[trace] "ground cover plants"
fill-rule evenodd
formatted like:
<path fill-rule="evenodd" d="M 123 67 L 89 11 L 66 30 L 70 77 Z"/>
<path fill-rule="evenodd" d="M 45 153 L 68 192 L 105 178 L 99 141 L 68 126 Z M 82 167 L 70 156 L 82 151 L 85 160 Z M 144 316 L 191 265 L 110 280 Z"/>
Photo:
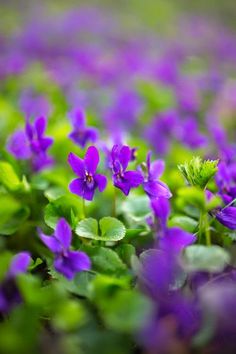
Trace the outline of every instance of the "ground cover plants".
<path fill-rule="evenodd" d="M 234 354 L 236 350 L 236 249 L 236 147 L 235 143 L 236 87 L 235 73 L 236 51 L 236 36 L 221 26 L 195 17 L 181 20 L 174 31 L 165 36 L 150 28 L 129 31 L 114 14 L 95 8 L 84 8 L 60 12 L 54 17 L 44 14 L 28 19 L 17 29 L 0 35 L 0 76 L 1 80 L 0 117 L 0 353 L 115 354 Z"/>

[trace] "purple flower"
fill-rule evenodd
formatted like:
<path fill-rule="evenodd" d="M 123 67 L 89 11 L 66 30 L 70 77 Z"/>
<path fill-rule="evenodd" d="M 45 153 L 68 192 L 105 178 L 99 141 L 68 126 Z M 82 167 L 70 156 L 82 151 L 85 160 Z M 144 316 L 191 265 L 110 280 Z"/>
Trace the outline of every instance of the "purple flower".
<path fill-rule="evenodd" d="M 236 230 L 236 207 L 231 206 L 223 208 L 219 211 L 217 211 L 215 215 L 217 220 L 222 224 L 228 228 L 232 230 Z"/>
<path fill-rule="evenodd" d="M 200 148 L 206 145 L 207 141 L 206 137 L 199 132 L 198 133 L 198 128 L 197 119 L 193 117 L 188 117 L 182 124 L 182 132 L 180 137 L 182 142 L 192 149 L 195 149 Z"/>
<path fill-rule="evenodd" d="M 132 150 L 128 146 L 124 146 L 120 147 L 118 145 L 114 145 L 111 152 L 110 157 L 110 167 L 112 171 L 113 175 L 113 182 L 114 186 L 118 188 L 126 195 L 129 195 L 130 189 L 138 187 L 139 185 L 143 183 L 143 178 L 142 174 L 138 171 L 126 171 L 128 165 L 132 158 Z"/>
<path fill-rule="evenodd" d="M 219 190 L 219 194 L 225 203 L 227 204 L 233 201 L 236 197 L 236 163 L 234 162 L 230 163 L 226 163 L 222 161 L 218 164 L 218 171 L 215 178 L 217 186 L 218 186 Z"/>
<path fill-rule="evenodd" d="M 196 241 L 196 236 L 185 231 L 178 227 L 168 228 L 167 226 L 167 222 L 170 212 L 170 207 L 169 202 L 166 198 L 162 198 L 152 199 L 151 203 L 151 207 L 153 211 L 156 218 L 156 227 L 155 231 L 157 231 L 158 240 L 158 247 L 163 250 L 167 251 L 172 254 L 173 253 L 178 253 L 182 251 L 186 246 L 190 245 Z"/>
<path fill-rule="evenodd" d="M 86 126 L 86 120 L 84 111 L 81 109 L 74 109 L 76 110 L 72 110 L 69 114 L 69 117 L 71 121 L 73 127 L 73 131 L 69 134 L 69 138 L 76 144 L 84 148 L 88 142 L 92 142 L 93 143 L 97 140 L 98 136 L 98 132 L 97 129 L 89 127 Z"/>
<path fill-rule="evenodd" d="M 146 164 L 147 170 L 147 174 L 144 178 L 143 186 L 144 190 L 150 198 L 160 198 L 158 197 L 170 198 L 172 195 L 167 185 L 159 180 L 159 179 L 163 172 L 165 167 L 164 161 L 162 160 L 156 160 L 155 162 L 151 163 L 151 152 L 149 152 L 147 156 L 147 160 Z"/>
<path fill-rule="evenodd" d="M 30 123 L 29 120 L 26 120 L 25 130 L 20 130 L 15 132 L 10 138 L 8 142 L 7 147 L 8 151 L 12 154 L 18 159 L 26 160 L 30 159 L 34 170 L 38 171 L 52 164 L 53 160 L 47 155 L 47 151 L 52 144 L 53 143 L 53 139 L 49 137 L 45 137 L 45 132 L 47 123 L 45 117 L 40 117 L 35 120 L 33 124 Z"/>
<path fill-rule="evenodd" d="M 96 188 L 101 192 L 105 189 L 107 182 L 107 178 L 103 175 L 95 173 L 99 162 L 99 155 L 98 151 L 95 146 L 90 146 L 87 150 L 85 156 L 83 160 L 71 152 L 68 157 L 68 162 L 74 172 L 79 178 L 75 179 L 70 183 L 69 188 L 71 192 L 85 199 L 90 201 L 93 199 Z"/>
<path fill-rule="evenodd" d="M 156 116 L 144 133 L 145 137 L 148 141 L 153 147 L 156 153 L 163 155 L 167 154 L 173 139 L 178 135 L 179 125 L 179 118 L 177 112 L 173 110 L 169 110 L 160 113 Z"/>
<path fill-rule="evenodd" d="M 16 305 L 21 303 L 22 299 L 16 283 L 15 278 L 18 274 L 26 272 L 30 262 L 30 256 L 28 252 L 21 252 L 14 257 L 5 278 L 0 285 L 0 312 L 7 313 Z"/>
<path fill-rule="evenodd" d="M 55 256 L 54 264 L 55 270 L 62 274 L 69 280 L 73 279 L 77 272 L 86 271 L 90 269 L 91 265 L 89 257 L 83 252 L 79 251 L 74 251 L 70 250 L 70 247 L 72 239 L 72 235 L 70 227 L 65 219 L 61 218 L 57 223 L 54 235 L 50 236 L 45 235 L 40 230 L 39 235 L 41 240 Z"/>

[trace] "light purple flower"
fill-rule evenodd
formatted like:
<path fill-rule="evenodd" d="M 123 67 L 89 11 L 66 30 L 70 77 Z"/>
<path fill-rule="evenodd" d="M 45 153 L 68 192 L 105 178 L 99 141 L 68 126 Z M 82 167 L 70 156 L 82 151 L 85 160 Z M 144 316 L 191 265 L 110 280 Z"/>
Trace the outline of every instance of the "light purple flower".
<path fill-rule="evenodd" d="M 85 199 L 90 201 L 93 199 L 96 188 L 101 192 L 106 188 L 107 178 L 103 175 L 95 173 L 99 162 L 99 155 L 98 151 L 95 146 L 90 146 L 87 150 L 85 156 L 83 160 L 71 152 L 68 157 L 68 162 L 74 172 L 79 178 L 75 179 L 70 183 L 69 188 L 71 192 Z"/>
<path fill-rule="evenodd" d="M 76 144 L 84 148 L 88 142 L 94 143 L 97 139 L 98 137 L 98 133 L 97 129 L 91 127 L 87 127 L 86 125 L 86 121 L 85 114 L 83 110 L 79 108 L 80 109 L 76 109 L 72 110 L 69 114 L 69 117 L 73 127 L 73 131 L 69 134 L 69 138 Z"/>
<path fill-rule="evenodd" d="M 89 258 L 84 252 L 78 251 L 72 251 L 70 248 L 72 239 L 72 235 L 70 227 L 65 219 L 61 218 L 58 222 L 56 226 L 55 232 L 52 236 L 48 236 L 39 231 L 39 235 L 41 240 L 55 256 L 54 264 L 55 270 L 64 275 L 69 280 L 73 279 L 76 273 L 89 270 L 91 267 L 91 263 Z"/>
<path fill-rule="evenodd" d="M 136 188 L 143 183 L 143 178 L 142 174 L 138 171 L 126 171 L 128 165 L 132 158 L 132 150 L 127 146 L 122 146 L 114 145 L 111 152 L 110 157 L 110 167 L 112 171 L 113 175 L 113 182 L 114 186 L 118 188 L 127 196 L 132 188 Z"/>
<path fill-rule="evenodd" d="M 10 138 L 7 145 L 7 150 L 18 159 L 27 160 L 31 160 L 34 171 L 38 171 L 46 167 L 51 165 L 53 162 L 52 158 L 47 155 L 47 151 L 53 143 L 53 139 L 49 137 L 45 137 L 45 132 L 47 123 L 46 118 L 42 117 L 38 117 L 32 125 L 29 120 L 26 119 L 25 130 L 20 130 L 15 132 Z"/>
<path fill-rule="evenodd" d="M 151 152 L 149 152 L 147 156 L 146 166 L 147 168 L 147 173 L 145 177 L 144 175 L 144 179 L 143 186 L 144 190 L 150 198 L 160 198 L 158 197 L 170 198 L 172 195 L 167 185 L 159 180 L 164 170 L 165 166 L 164 161 L 162 160 L 157 160 L 152 163 L 151 162 Z"/>

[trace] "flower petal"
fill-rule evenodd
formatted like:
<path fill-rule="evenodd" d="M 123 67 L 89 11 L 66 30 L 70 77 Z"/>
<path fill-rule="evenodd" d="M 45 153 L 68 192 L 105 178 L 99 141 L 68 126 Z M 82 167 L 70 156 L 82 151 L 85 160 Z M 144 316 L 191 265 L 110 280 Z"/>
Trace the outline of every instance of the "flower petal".
<path fill-rule="evenodd" d="M 86 155 L 85 153 L 84 163 L 86 171 L 92 174 L 93 174 L 96 172 L 97 166 L 99 162 L 99 154 L 97 148 L 94 146 L 90 146 L 87 150 Z"/>
<path fill-rule="evenodd" d="M 185 231 L 177 227 L 172 227 L 174 228 L 167 229 L 165 235 L 161 238 L 160 239 L 159 245 L 161 249 L 163 249 L 167 251 L 181 252 L 184 248 L 190 245 L 196 241 L 196 236 Z"/>
<path fill-rule="evenodd" d="M 77 272 L 82 271 L 86 271 L 91 269 L 91 263 L 90 259 L 86 253 L 79 251 L 69 251 L 68 253 L 68 257 L 70 261 L 71 267 L 73 270 Z"/>
<path fill-rule="evenodd" d="M 124 173 L 124 178 L 129 181 L 131 188 L 135 188 L 142 184 L 144 179 L 143 178 L 142 174 L 138 171 L 128 171 Z"/>
<path fill-rule="evenodd" d="M 38 138 L 42 137 L 44 135 L 46 128 L 47 122 L 45 117 L 40 117 L 36 119 L 34 123 L 35 128 Z"/>
<path fill-rule="evenodd" d="M 69 189 L 71 193 L 75 194 L 81 197 L 83 197 L 84 191 L 84 186 L 85 184 L 83 179 L 81 178 L 77 178 L 79 179 L 74 179 L 69 185 Z"/>
<path fill-rule="evenodd" d="M 72 110 L 71 110 L 68 115 L 69 115 L 69 118 L 72 124 L 75 129 L 75 130 L 80 129 L 85 127 L 85 120 L 86 122 L 85 114 L 84 110 L 81 108 L 77 108 Z"/>
<path fill-rule="evenodd" d="M 151 162 L 150 171 L 150 177 L 153 179 L 157 179 L 163 174 L 165 167 L 165 162 L 162 160 L 157 160 L 152 163 Z"/>
<path fill-rule="evenodd" d="M 74 173 L 79 177 L 83 177 L 85 173 L 85 165 L 83 160 L 73 153 L 70 153 L 68 157 L 68 162 L 70 165 Z"/>
<path fill-rule="evenodd" d="M 169 199 L 172 195 L 167 185 L 162 182 L 158 181 L 149 181 L 143 183 L 143 187 L 146 193 L 151 197 L 156 198 L 163 197 Z"/>
<path fill-rule="evenodd" d="M 18 159 L 29 159 L 31 156 L 31 150 L 28 141 L 27 137 L 24 131 L 16 131 L 10 138 L 7 144 L 7 150 L 12 154 Z"/>
<path fill-rule="evenodd" d="M 167 221 L 170 214 L 170 204 L 168 200 L 168 199 L 161 197 L 163 198 L 159 198 L 153 199 L 151 201 L 151 207 L 154 213 L 155 217 L 161 221 L 161 225 L 163 229 L 164 227 L 165 229 Z"/>
<path fill-rule="evenodd" d="M 107 183 L 107 179 L 106 176 L 100 174 L 96 174 L 94 177 L 95 181 L 97 184 L 98 188 L 100 192 L 104 192 L 103 191 L 106 187 Z"/>
<path fill-rule="evenodd" d="M 129 146 L 122 146 L 122 147 L 119 152 L 119 160 L 123 168 L 123 171 L 125 171 L 131 159 L 131 148 L 130 150 Z"/>
<path fill-rule="evenodd" d="M 218 212 L 216 215 L 217 220 L 222 224 L 232 230 L 236 230 L 236 207 L 227 207 Z"/>
<path fill-rule="evenodd" d="M 57 239 L 53 236 L 48 236 L 42 233 L 40 229 L 39 231 L 39 236 L 41 240 L 51 252 L 56 253 L 60 252 L 62 249 L 61 245 L 60 244 Z"/>
<path fill-rule="evenodd" d="M 60 242 L 64 249 L 68 249 L 70 247 L 72 236 L 71 230 L 70 226 L 64 218 L 60 218 L 56 226 L 55 233 L 55 238 Z"/>
<path fill-rule="evenodd" d="M 84 184 L 83 197 L 85 199 L 89 201 L 93 200 L 94 195 L 95 191 L 96 186 L 95 188 L 95 186 L 91 188 L 88 187 L 87 184 Z"/>
<path fill-rule="evenodd" d="M 31 260 L 30 254 L 27 252 L 22 252 L 18 254 L 13 258 L 13 259 L 10 266 L 9 273 L 7 273 L 11 276 L 16 276 L 17 274 L 26 272 Z"/>

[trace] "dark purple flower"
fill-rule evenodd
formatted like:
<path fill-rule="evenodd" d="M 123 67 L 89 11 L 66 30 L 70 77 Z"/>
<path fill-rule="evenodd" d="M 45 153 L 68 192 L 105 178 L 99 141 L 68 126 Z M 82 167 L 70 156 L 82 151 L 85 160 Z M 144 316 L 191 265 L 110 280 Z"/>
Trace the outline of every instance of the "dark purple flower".
<path fill-rule="evenodd" d="M 76 144 L 84 148 L 88 142 L 94 143 L 97 139 L 98 137 L 98 133 L 97 129 L 89 127 L 86 126 L 86 120 L 84 111 L 81 109 L 74 109 L 76 110 L 72 110 L 69 114 L 69 117 L 73 127 L 73 131 L 69 134 L 70 139 Z"/>
<path fill-rule="evenodd" d="M 26 272 L 31 260 L 30 256 L 28 252 L 21 252 L 14 257 L 12 261 L 9 269 L 4 279 L 0 285 L 0 312 L 7 313 L 16 305 L 21 303 L 22 299 L 16 283 L 15 278 L 18 274 Z"/>
<path fill-rule="evenodd" d="M 90 146 L 87 150 L 85 156 L 83 160 L 71 152 L 68 157 L 68 162 L 74 172 L 79 178 L 75 179 L 70 183 L 69 188 L 71 192 L 85 199 L 90 201 L 93 199 L 96 188 L 101 192 L 105 189 L 107 182 L 107 178 L 103 175 L 95 173 L 99 162 L 99 155 L 98 151 L 95 146 Z"/>
<path fill-rule="evenodd" d="M 55 270 L 64 275 L 69 280 L 73 279 L 77 272 L 86 271 L 90 269 L 91 265 L 89 257 L 83 252 L 79 251 L 74 251 L 70 250 L 71 243 L 72 239 L 72 235 L 70 227 L 64 218 L 60 218 L 56 226 L 55 233 L 51 236 L 44 235 L 40 230 L 39 234 L 40 238 L 44 244 L 48 247 L 50 251 L 54 253 L 55 257 L 54 264 Z"/>
<path fill-rule="evenodd" d="M 216 219 L 222 224 L 228 228 L 232 230 L 236 230 L 236 207 L 230 206 L 228 207 L 226 207 L 220 210 L 215 213 Z"/>
<path fill-rule="evenodd" d="M 33 168 L 36 172 L 52 164 L 53 161 L 52 158 L 47 155 L 47 151 L 53 143 L 53 139 L 49 137 L 45 137 L 45 133 L 47 122 L 44 117 L 38 117 L 32 125 L 29 120 L 26 120 L 25 130 L 20 130 L 15 132 L 10 138 L 8 142 L 7 147 L 8 151 L 12 154 L 18 159 L 31 159 Z"/>
<path fill-rule="evenodd" d="M 132 156 L 132 150 L 128 146 L 124 146 L 120 147 L 118 145 L 114 145 L 111 152 L 110 157 L 110 167 L 112 171 L 113 175 L 113 182 L 114 186 L 118 188 L 127 196 L 132 188 L 136 188 L 143 183 L 143 178 L 142 174 L 138 171 L 126 171 L 128 165 L 131 160 Z"/>
<path fill-rule="evenodd" d="M 165 165 L 163 160 L 157 160 L 152 163 L 151 162 L 151 152 L 149 152 L 147 156 L 147 160 L 146 164 L 147 172 L 145 177 L 144 175 L 144 179 L 143 186 L 144 190 L 150 198 L 160 198 L 158 197 L 170 198 L 172 195 L 167 185 L 159 180 L 159 179 L 164 171 Z"/>

